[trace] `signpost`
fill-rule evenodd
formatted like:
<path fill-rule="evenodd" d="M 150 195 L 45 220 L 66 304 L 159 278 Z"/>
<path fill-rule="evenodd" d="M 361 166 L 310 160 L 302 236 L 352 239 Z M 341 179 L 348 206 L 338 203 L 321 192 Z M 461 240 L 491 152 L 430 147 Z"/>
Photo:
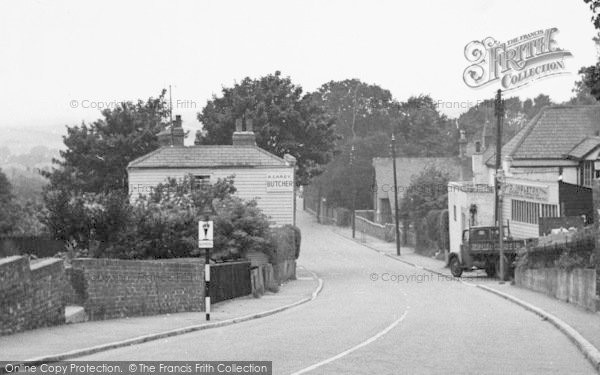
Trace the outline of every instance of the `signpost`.
<path fill-rule="evenodd" d="M 398 205 L 398 192 L 397 183 L 396 160 L 396 151 L 395 149 L 396 145 L 395 134 L 396 133 L 392 132 L 391 143 L 391 147 L 393 170 L 394 194 L 394 209 L 395 217 L 394 215 L 395 226 L 396 248 L 396 255 L 401 256 L 400 243 L 399 218 Z"/>
<path fill-rule="evenodd" d="M 209 214 L 205 212 L 205 216 L 204 221 L 199 221 L 198 226 L 198 247 L 205 249 L 205 306 L 206 320 L 210 321 L 210 303 L 211 305 L 210 296 L 210 249 L 213 248 L 213 231 L 214 225 L 212 220 L 209 220 Z"/>
<path fill-rule="evenodd" d="M 495 103 L 495 114 L 497 118 L 497 129 L 496 152 L 495 200 L 496 204 L 495 208 L 496 224 L 499 229 L 498 243 L 499 249 L 499 260 L 498 258 L 501 284 L 506 280 L 506 267 L 504 255 L 503 242 L 504 231 L 503 226 L 502 208 L 503 200 L 502 192 L 504 180 L 504 173 L 501 162 L 502 138 L 502 127 L 505 110 L 504 105 L 504 101 L 502 98 L 502 91 L 498 88 Z"/>

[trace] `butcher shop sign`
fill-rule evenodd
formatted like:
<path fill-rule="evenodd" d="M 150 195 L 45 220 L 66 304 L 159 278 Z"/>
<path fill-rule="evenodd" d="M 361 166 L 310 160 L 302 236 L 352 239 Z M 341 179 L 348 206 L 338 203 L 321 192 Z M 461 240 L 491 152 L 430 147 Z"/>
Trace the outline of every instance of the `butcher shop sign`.
<path fill-rule="evenodd" d="M 294 184 L 293 171 L 288 171 L 268 172 L 266 182 L 266 192 L 289 192 L 294 190 Z"/>

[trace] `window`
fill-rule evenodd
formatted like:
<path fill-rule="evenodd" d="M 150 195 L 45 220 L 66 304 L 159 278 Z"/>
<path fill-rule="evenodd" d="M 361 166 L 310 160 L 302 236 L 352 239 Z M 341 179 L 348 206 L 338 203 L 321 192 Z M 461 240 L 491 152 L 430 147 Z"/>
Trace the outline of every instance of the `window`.
<path fill-rule="evenodd" d="M 594 161 L 585 160 L 581 162 L 578 168 L 578 184 L 583 186 L 590 187 L 592 186 L 592 182 L 594 178 L 595 174 L 594 167 Z"/>
<path fill-rule="evenodd" d="M 533 224 L 538 224 L 539 204 L 531 202 L 516 200 L 512 199 L 511 206 L 512 211 L 511 213 L 511 217 L 513 221 L 528 223 Z"/>
<path fill-rule="evenodd" d="M 541 204 L 541 210 L 540 217 L 558 217 L 558 207 L 557 205 L 547 204 Z"/>
<path fill-rule="evenodd" d="M 457 212 L 456 205 L 454 205 L 453 208 L 453 215 L 454 221 L 457 221 Z"/>
<path fill-rule="evenodd" d="M 511 204 L 511 217 L 513 221 L 534 224 L 538 224 L 540 217 L 558 217 L 558 206 L 551 204 L 543 204 L 512 199 Z"/>
<path fill-rule="evenodd" d="M 194 183 L 196 187 L 203 186 L 204 186 L 210 183 L 210 175 L 195 175 L 194 178 Z"/>

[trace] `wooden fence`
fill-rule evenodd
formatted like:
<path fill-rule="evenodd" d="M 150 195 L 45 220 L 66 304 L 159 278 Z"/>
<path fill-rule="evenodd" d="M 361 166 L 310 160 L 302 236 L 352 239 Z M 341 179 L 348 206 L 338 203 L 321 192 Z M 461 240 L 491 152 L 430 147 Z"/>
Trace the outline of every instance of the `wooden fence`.
<path fill-rule="evenodd" d="M 234 262 L 218 263 L 210 266 L 211 289 L 210 292 L 211 301 L 214 303 L 230 299 L 251 294 L 250 261 L 243 261 L 241 262 Z"/>

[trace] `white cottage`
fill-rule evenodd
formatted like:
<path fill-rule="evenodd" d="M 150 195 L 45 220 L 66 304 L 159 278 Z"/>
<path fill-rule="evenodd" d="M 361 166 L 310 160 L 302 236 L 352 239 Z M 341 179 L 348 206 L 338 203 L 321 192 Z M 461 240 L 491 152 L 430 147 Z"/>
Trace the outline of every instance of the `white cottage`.
<path fill-rule="evenodd" d="M 141 194 L 146 194 L 159 184 L 164 182 L 169 178 L 182 178 L 191 173 L 199 182 L 214 182 L 219 179 L 234 175 L 234 184 L 237 190 L 236 195 L 245 200 L 254 199 L 266 215 L 270 217 L 273 227 L 288 224 L 295 224 L 295 188 L 294 171 L 296 159 L 289 155 L 281 158 L 257 147 L 251 125 L 247 123 L 247 130 L 242 130 L 242 124 L 238 120 L 231 145 L 208 145 L 184 146 L 184 132 L 181 126 L 181 117 L 177 116 L 173 128 L 158 134 L 162 147 L 131 162 L 127 167 L 130 199 L 135 200 Z"/>

